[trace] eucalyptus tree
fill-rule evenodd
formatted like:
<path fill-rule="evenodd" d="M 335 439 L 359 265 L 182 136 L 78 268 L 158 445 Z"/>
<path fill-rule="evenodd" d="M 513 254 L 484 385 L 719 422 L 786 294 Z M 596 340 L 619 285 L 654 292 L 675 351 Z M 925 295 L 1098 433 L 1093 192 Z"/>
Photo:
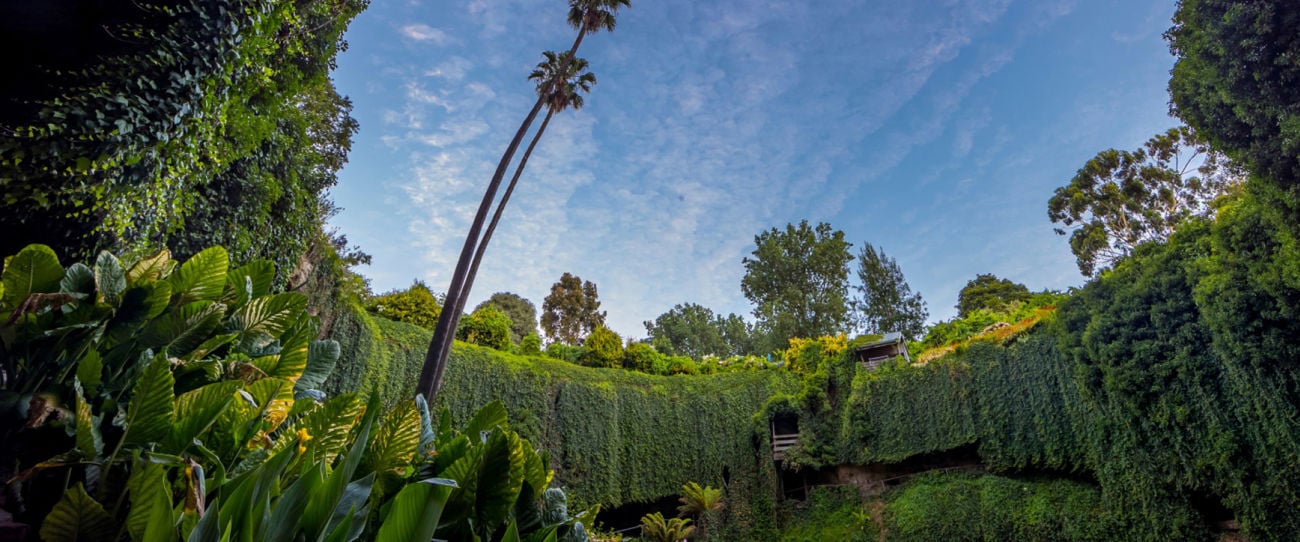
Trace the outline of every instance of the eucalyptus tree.
<path fill-rule="evenodd" d="M 1053 223 L 1062 223 L 1066 228 L 1054 228 L 1058 235 L 1070 235 L 1070 245 L 1082 274 L 1091 277 L 1129 255 L 1140 244 L 1151 241 L 1165 241 L 1188 217 L 1209 215 L 1212 210 L 1211 201 L 1242 181 L 1243 174 L 1237 166 L 1206 143 L 1188 127 L 1182 126 L 1154 136 L 1139 149 L 1132 151 L 1111 149 L 1100 152 L 1080 169 L 1068 185 L 1057 189 L 1048 203 L 1048 215 Z"/>
<path fill-rule="evenodd" d="M 489 183 L 466 238 L 447 292 L 447 306 L 462 307 L 469 290 L 466 285 L 470 276 L 470 269 L 487 214 L 506 171 L 518 147 L 541 108 L 546 104 L 548 94 L 541 94 L 521 125 L 505 151 Z M 586 34 L 602 30 L 613 31 L 616 25 L 615 11 L 630 6 L 630 0 L 569 0 L 568 22 L 579 32 L 567 54 L 561 60 L 560 73 L 567 73 L 567 62 L 574 57 Z M 439 386 L 461 311 L 444 311 L 435 329 L 425 360 L 416 391 L 432 401 Z M 557 79 L 554 84 L 558 86 L 562 83 Z"/>

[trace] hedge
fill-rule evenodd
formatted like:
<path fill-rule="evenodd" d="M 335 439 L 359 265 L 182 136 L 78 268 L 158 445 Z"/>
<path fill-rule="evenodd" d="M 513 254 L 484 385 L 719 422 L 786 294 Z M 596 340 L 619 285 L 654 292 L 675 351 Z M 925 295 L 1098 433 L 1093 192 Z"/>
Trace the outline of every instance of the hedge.
<path fill-rule="evenodd" d="M 755 435 L 753 418 L 772 394 L 792 392 L 798 384 L 795 376 L 782 371 L 739 372 L 702 376 L 655 376 L 617 369 L 595 369 L 545 357 L 516 355 L 459 342 L 454 347 L 436 407 L 448 407 L 455 424 L 465 423 L 482 405 L 497 399 L 506 404 L 513 430 L 549 451 L 558 483 L 567 487 L 576 507 L 599 503 L 605 508 L 675 496 L 686 481 L 728 488 L 722 528 L 709 534 L 724 539 L 763 539 L 774 534 L 776 475 L 765 435 Z M 388 402 L 411 395 L 431 333 L 419 327 L 375 317 L 354 306 L 339 316 L 332 335 L 342 344 L 343 360 L 326 386 L 328 394 L 357 389 L 378 389 Z"/>

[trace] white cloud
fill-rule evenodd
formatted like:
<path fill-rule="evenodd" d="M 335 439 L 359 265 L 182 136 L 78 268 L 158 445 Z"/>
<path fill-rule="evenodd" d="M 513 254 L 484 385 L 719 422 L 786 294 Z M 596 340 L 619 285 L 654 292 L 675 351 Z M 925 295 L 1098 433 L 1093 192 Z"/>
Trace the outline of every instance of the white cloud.
<path fill-rule="evenodd" d="M 412 40 L 423 42 L 427 41 L 439 46 L 445 46 L 455 41 L 442 30 L 431 27 L 425 24 L 409 24 L 403 26 L 399 29 L 400 33 L 405 37 Z"/>

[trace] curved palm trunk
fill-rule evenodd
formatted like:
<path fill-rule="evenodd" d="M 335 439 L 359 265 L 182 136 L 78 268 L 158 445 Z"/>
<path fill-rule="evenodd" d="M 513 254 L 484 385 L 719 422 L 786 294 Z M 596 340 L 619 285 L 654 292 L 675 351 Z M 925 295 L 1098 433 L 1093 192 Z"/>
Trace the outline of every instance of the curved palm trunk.
<path fill-rule="evenodd" d="M 447 291 L 444 307 L 435 329 L 415 392 L 425 396 L 431 404 L 445 368 L 445 363 L 460 316 L 459 311 L 449 311 L 445 308 L 463 305 L 462 297 L 467 293 L 463 288 L 483 224 L 509 163 L 536 115 L 544 104 L 544 97 L 540 97 L 522 124 L 503 155 L 484 195 L 467 236 L 449 287 Z"/>
<path fill-rule="evenodd" d="M 548 108 L 548 112 L 522 157 L 509 184 L 504 192 L 495 212 L 481 239 L 470 268 L 463 290 L 467 294 L 471 291 L 482 258 L 504 210 L 531 155 L 547 127 L 555 111 Z M 456 314 L 464 313 L 464 308 L 468 295 L 462 295 L 456 308 Z M 434 390 L 435 396 L 440 387 L 440 380 L 435 386 Z"/>
<path fill-rule="evenodd" d="M 465 283 L 472 283 L 473 278 L 470 274 L 470 265 L 476 251 L 475 247 L 490 204 L 495 199 L 496 191 L 517 148 L 545 100 L 546 93 L 542 93 L 504 154 L 484 196 L 467 237 L 447 292 L 443 311 L 435 328 L 416 389 L 416 393 L 423 395 L 431 405 L 434 401 L 440 385 L 463 306 L 470 291 Z M 568 63 L 574 56 L 585 36 L 587 29 L 583 24 L 558 73 L 566 73 Z M 446 307 L 456 307 L 454 311 L 447 311 Z"/>

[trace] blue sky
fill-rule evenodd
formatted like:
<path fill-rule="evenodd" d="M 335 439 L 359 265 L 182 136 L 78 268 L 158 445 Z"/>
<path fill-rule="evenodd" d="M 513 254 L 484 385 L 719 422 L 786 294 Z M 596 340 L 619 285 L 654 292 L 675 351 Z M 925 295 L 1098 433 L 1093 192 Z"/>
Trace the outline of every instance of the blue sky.
<path fill-rule="evenodd" d="M 619 13 L 617 32 L 588 36 L 579 52 L 599 79 L 582 110 L 557 114 L 537 149 L 484 259 L 469 306 L 498 291 L 514 291 L 538 304 L 564 271 L 595 282 L 611 328 L 628 338 L 645 336 L 644 322 L 685 301 L 752 317 L 739 285 L 756 233 L 801 220 L 829 222 L 858 247 L 869 241 L 897 260 L 912 287 L 927 300 L 932 321 L 951 318 L 959 289 L 978 273 L 994 273 L 1040 290 L 1082 284 L 1066 239 L 1053 233 L 1045 202 L 1088 159 L 1105 148 L 1132 148 L 1176 122 L 1168 117 L 1166 85 L 1173 59 L 1161 37 L 1175 8 L 1172 0 L 965 0 L 917 1 L 633 0 L 633 8 Z M 405 287 L 418 277 L 440 292 L 446 288 L 473 212 L 506 144 L 536 98 L 526 77 L 544 50 L 566 50 L 574 38 L 561 0 L 380 1 L 354 21 L 335 76 L 339 91 L 351 97 L 361 128 L 332 197 L 345 209 L 332 223 L 375 258 L 362 270 L 377 292 Z"/>

